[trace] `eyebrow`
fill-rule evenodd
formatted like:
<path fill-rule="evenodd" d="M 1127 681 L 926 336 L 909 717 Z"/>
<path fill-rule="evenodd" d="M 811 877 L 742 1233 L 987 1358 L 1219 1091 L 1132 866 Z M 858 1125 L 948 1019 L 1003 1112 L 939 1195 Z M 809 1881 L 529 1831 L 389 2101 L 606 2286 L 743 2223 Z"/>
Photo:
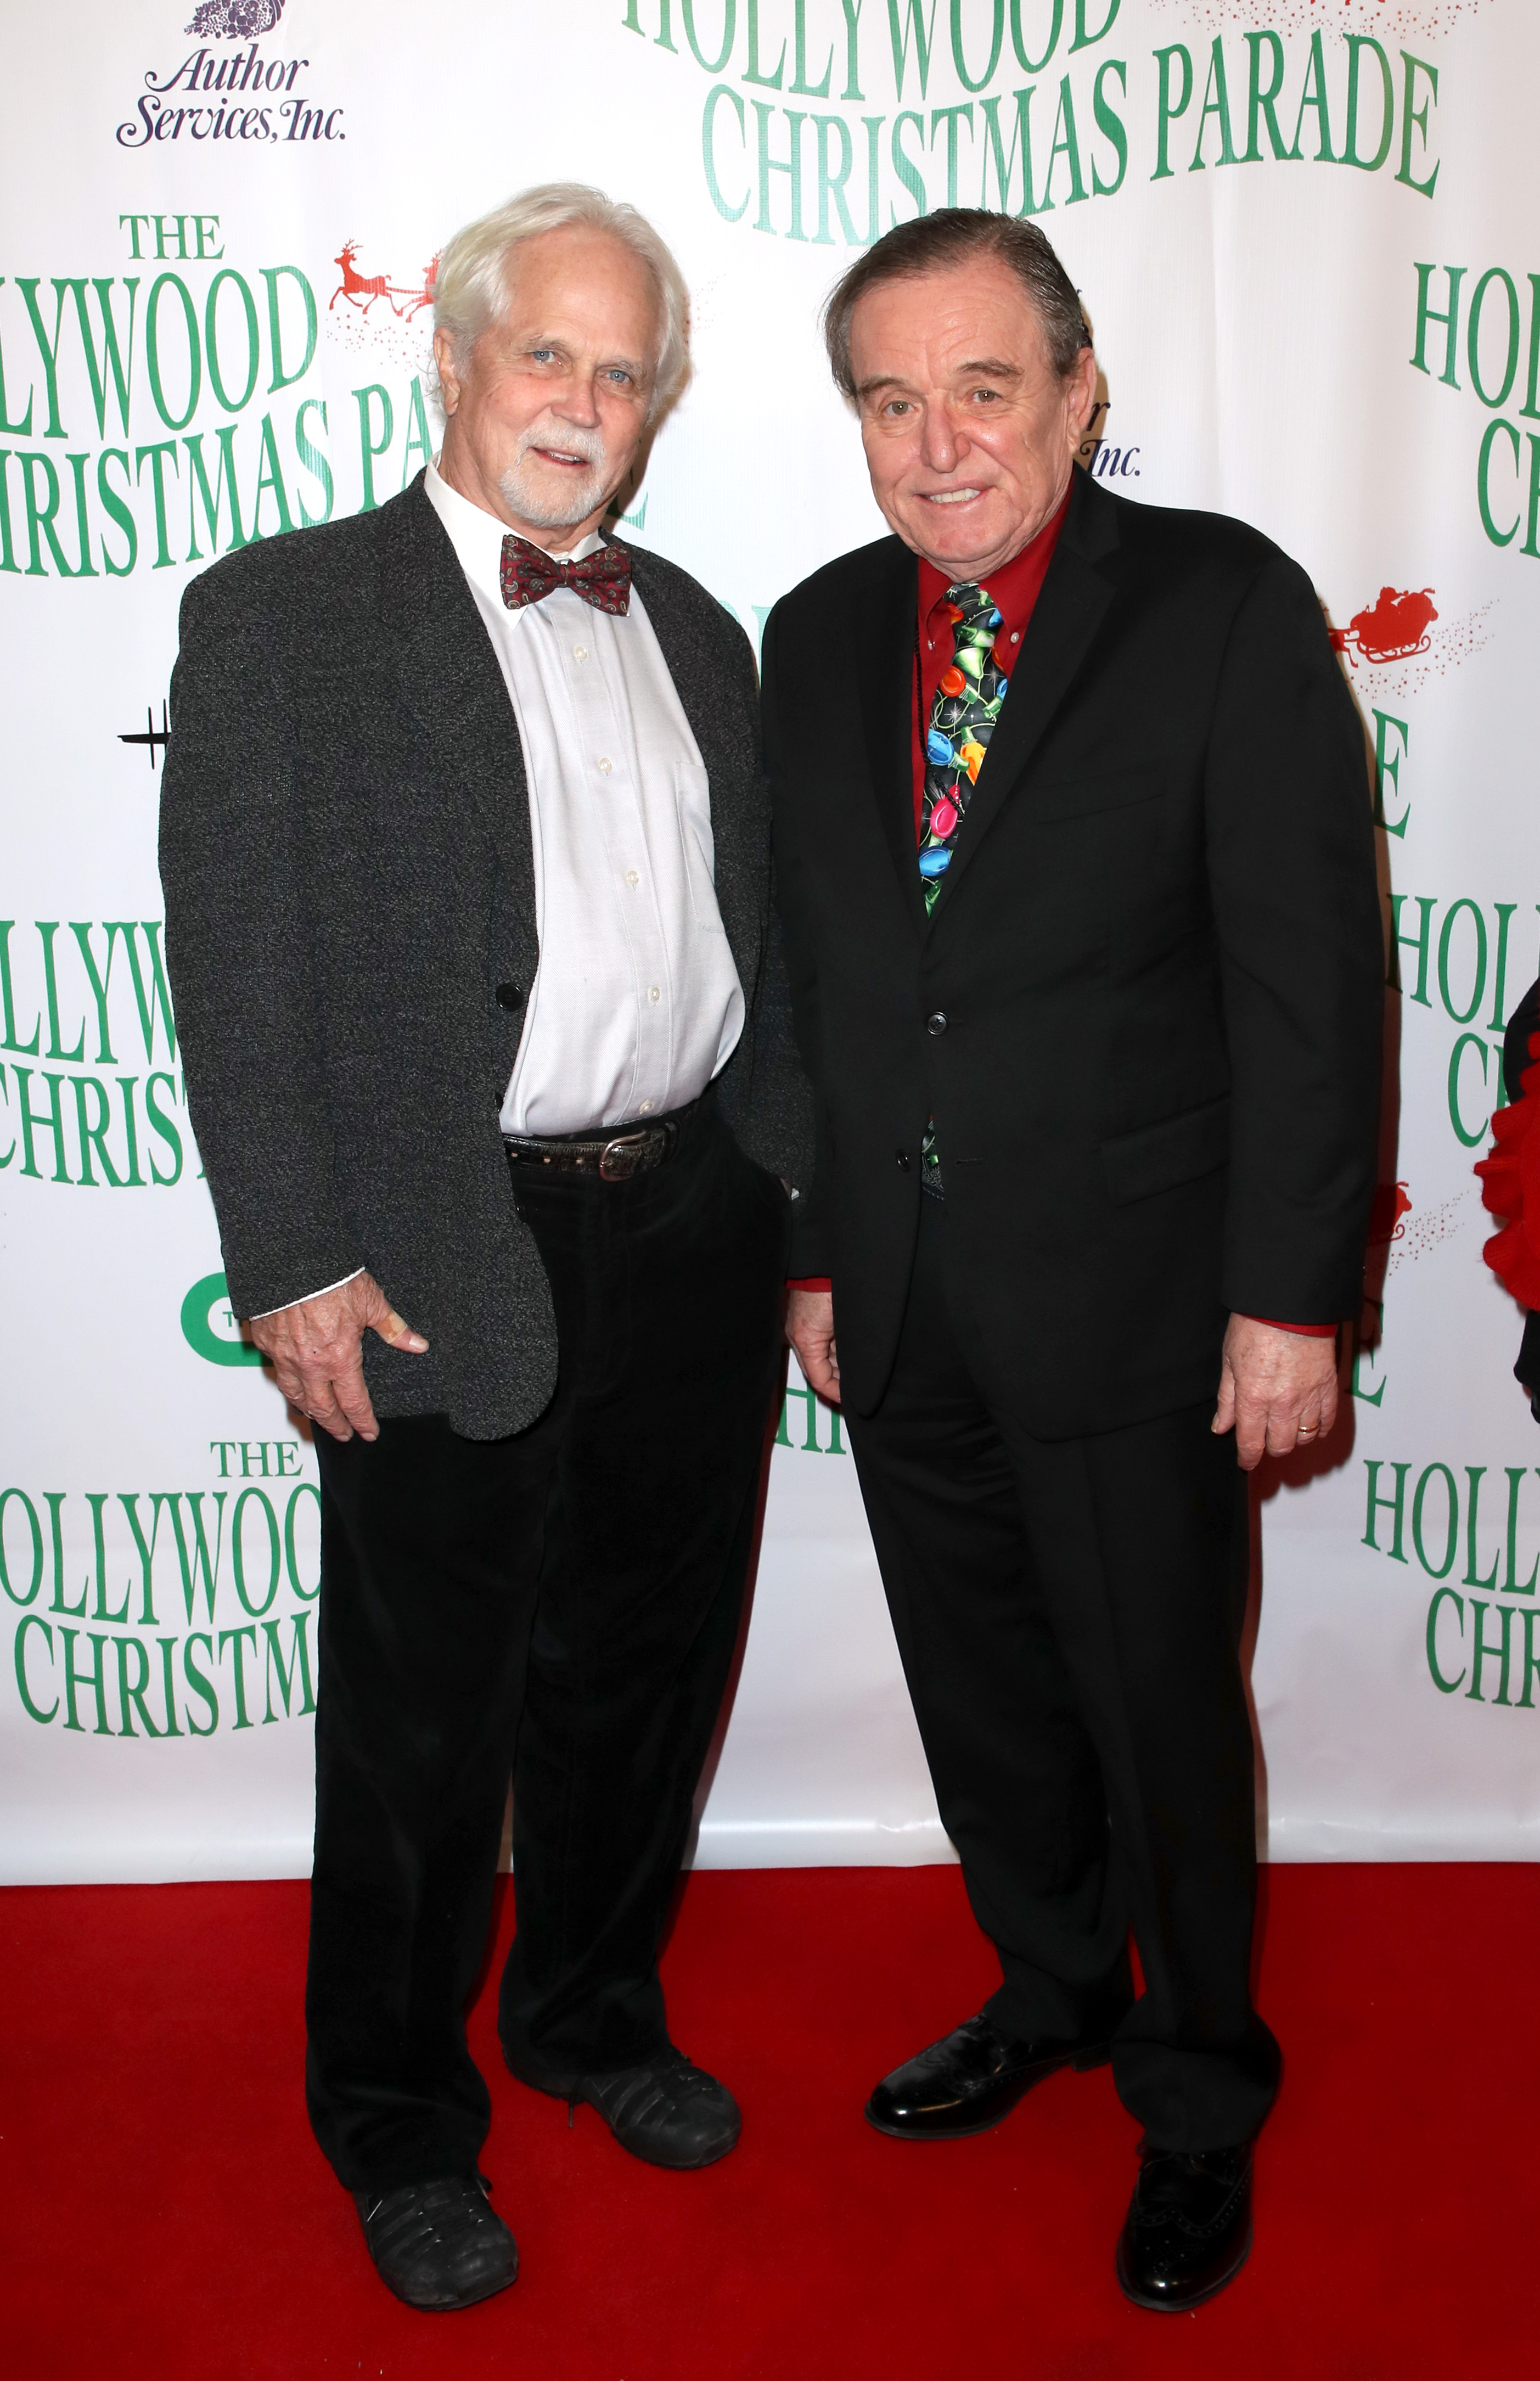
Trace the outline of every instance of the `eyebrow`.
<path fill-rule="evenodd" d="M 1022 369 L 1001 359 L 970 360 L 958 367 L 953 379 L 980 374 L 993 379 L 1018 380 L 1023 377 Z M 898 375 L 874 376 L 859 384 L 856 390 L 857 399 L 868 397 L 879 391 L 911 385 Z"/>
<path fill-rule="evenodd" d="M 529 352 L 538 348 L 551 348 L 570 358 L 573 352 L 570 343 L 554 335 L 520 334 L 515 336 L 513 345 L 519 353 Z M 648 377 L 651 367 L 627 355 L 617 354 L 608 358 L 598 369 L 622 368 L 640 379 Z"/>

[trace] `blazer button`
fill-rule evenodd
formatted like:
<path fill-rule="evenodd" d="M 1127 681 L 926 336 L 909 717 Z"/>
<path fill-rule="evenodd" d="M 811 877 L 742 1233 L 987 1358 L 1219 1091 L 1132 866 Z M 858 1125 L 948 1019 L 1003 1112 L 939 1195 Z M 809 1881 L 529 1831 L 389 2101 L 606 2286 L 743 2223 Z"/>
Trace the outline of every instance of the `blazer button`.
<path fill-rule="evenodd" d="M 943 1034 L 947 1029 L 947 1020 L 944 1012 L 938 1010 L 930 1014 L 925 1020 L 925 1029 L 928 1034 L 935 1038 Z"/>
<path fill-rule="evenodd" d="M 497 1004 L 505 1009 L 511 1010 L 520 1006 L 525 998 L 522 988 L 511 983 L 505 983 L 496 987 L 495 996 Z"/>
<path fill-rule="evenodd" d="M 904 1149 L 900 1149 L 896 1152 L 896 1160 L 899 1170 L 907 1172 L 911 1169 L 911 1160 L 910 1152 Z"/>

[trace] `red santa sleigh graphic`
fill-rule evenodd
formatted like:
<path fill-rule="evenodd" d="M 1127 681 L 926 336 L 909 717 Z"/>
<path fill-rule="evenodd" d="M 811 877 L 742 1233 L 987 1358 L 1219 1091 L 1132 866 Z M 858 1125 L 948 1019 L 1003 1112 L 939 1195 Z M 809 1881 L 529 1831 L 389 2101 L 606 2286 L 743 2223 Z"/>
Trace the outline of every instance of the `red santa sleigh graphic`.
<path fill-rule="evenodd" d="M 1401 1238 L 1405 1229 L 1405 1218 L 1412 1209 L 1405 1179 L 1377 1186 L 1374 1194 L 1368 1239 L 1371 1246 L 1385 1245 Z"/>
<path fill-rule="evenodd" d="M 328 310 L 333 311 L 339 299 L 345 299 L 364 315 L 378 299 L 384 298 L 397 319 L 410 320 L 434 303 L 439 256 L 437 252 L 424 268 L 422 285 L 410 288 L 392 284 L 385 274 L 365 279 L 354 270 L 359 243 L 351 239 L 346 241 L 339 255 L 335 259 L 343 277 L 333 294 Z"/>
<path fill-rule="evenodd" d="M 1432 600 L 1434 591 L 1401 592 L 1385 586 L 1374 606 L 1354 616 L 1346 630 L 1329 629 L 1334 649 L 1346 654 L 1354 668 L 1359 657 L 1381 665 L 1405 660 L 1427 651 L 1432 641 L 1428 632 L 1438 616 Z"/>

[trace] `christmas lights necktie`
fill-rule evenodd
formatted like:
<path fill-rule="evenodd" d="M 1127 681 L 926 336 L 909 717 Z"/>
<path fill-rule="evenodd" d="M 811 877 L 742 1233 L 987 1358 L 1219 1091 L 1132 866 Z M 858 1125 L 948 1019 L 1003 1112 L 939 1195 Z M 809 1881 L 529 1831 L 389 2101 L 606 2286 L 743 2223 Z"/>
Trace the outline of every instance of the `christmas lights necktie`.
<path fill-rule="evenodd" d="M 1008 682 L 992 655 L 1002 617 L 987 588 L 964 582 L 947 589 L 947 608 L 953 629 L 953 663 L 942 673 L 927 728 L 919 861 L 927 913 L 934 908 Z"/>
<path fill-rule="evenodd" d="M 954 629 L 953 663 L 941 675 L 927 729 L 918 863 L 927 914 L 934 909 L 1009 680 L 994 660 L 993 648 L 1002 617 L 987 588 L 964 581 L 947 589 L 947 610 Z M 935 1196 L 942 1195 L 943 1184 L 934 1121 L 927 1124 L 922 1144 L 922 1187 Z"/>

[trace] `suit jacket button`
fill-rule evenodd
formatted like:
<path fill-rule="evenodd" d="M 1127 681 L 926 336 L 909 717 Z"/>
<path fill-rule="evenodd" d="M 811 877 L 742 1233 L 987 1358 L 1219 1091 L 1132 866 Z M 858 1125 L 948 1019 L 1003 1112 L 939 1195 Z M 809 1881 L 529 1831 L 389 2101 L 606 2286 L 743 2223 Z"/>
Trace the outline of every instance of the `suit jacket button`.
<path fill-rule="evenodd" d="M 496 987 L 495 996 L 498 1006 L 510 1011 L 520 1006 L 524 997 L 523 989 L 511 983 L 505 983 Z"/>
<path fill-rule="evenodd" d="M 911 1169 L 911 1160 L 910 1151 L 900 1149 L 896 1152 L 897 1164 L 899 1169 L 906 1172 Z"/>
<path fill-rule="evenodd" d="M 930 1014 L 925 1020 L 925 1029 L 928 1034 L 935 1037 L 944 1034 L 947 1028 L 947 1020 L 944 1012 L 938 1010 Z"/>

